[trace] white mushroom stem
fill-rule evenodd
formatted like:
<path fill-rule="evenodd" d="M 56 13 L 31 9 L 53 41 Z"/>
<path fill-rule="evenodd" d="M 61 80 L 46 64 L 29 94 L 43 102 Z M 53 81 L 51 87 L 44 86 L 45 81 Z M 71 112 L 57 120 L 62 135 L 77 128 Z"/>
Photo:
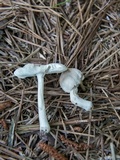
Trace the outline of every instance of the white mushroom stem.
<path fill-rule="evenodd" d="M 38 108 L 39 120 L 40 124 L 39 122 L 40 126 L 40 131 L 43 132 L 41 131 L 48 133 L 50 130 L 50 126 L 47 119 L 45 106 L 44 99 L 44 75 L 46 74 L 42 73 L 38 73 L 40 74 L 37 74 L 38 84 Z"/>
<path fill-rule="evenodd" d="M 86 110 L 87 111 L 89 111 L 92 106 L 92 102 L 87 100 L 85 100 L 83 99 L 78 96 L 78 90 L 75 86 L 70 92 L 70 99 L 73 104 Z"/>
<path fill-rule="evenodd" d="M 47 119 L 45 107 L 44 100 L 44 78 L 45 74 L 49 74 L 58 73 L 64 72 L 66 69 L 67 71 L 67 67 L 62 64 L 54 63 L 49 64 L 45 65 L 43 65 L 28 63 L 30 64 L 27 64 L 23 67 L 21 67 L 17 69 L 14 71 L 14 75 L 18 77 L 19 78 L 23 78 L 23 79 L 28 77 L 37 76 L 38 82 L 38 110 L 40 125 L 40 131 L 47 133 L 50 131 L 50 127 Z"/>

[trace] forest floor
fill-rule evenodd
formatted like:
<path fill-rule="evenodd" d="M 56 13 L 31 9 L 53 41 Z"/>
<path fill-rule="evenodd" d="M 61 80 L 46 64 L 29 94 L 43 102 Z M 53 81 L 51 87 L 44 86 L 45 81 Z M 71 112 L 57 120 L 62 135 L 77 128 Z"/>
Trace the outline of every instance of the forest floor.
<path fill-rule="evenodd" d="M 87 160 L 120 160 L 120 0 L 115 0 L 108 1 L 106 0 L 80 0 L 10 0 L 0 0 L 0 160 Z M 92 109 L 88 111 L 75 106 L 71 103 L 69 94 L 64 92 L 61 88 L 59 82 L 60 74 L 53 74 L 45 75 L 44 93 L 45 105 L 48 119 L 51 129 L 49 134 L 41 134 L 39 128 L 38 110 L 37 101 L 37 81 L 36 77 L 21 79 L 14 76 L 14 71 L 18 68 L 23 66 L 28 63 L 40 64 L 57 63 L 61 63 L 65 65 L 69 68 L 76 68 L 82 71 L 85 77 L 83 82 L 85 89 L 79 87 L 78 92 L 80 97 L 92 101 L 93 105 Z"/>

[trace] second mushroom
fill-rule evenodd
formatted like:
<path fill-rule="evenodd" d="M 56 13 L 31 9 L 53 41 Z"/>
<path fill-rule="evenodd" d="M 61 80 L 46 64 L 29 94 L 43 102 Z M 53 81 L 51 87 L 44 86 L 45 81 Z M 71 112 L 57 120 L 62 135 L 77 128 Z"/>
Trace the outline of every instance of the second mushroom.
<path fill-rule="evenodd" d="M 73 68 L 69 68 L 69 69 L 61 74 L 60 79 L 60 85 L 63 90 L 68 93 L 70 93 L 70 99 L 72 103 L 76 106 L 78 106 L 86 110 L 87 111 L 89 111 L 90 110 L 92 106 L 92 102 L 81 98 L 78 95 L 78 86 L 83 82 L 81 81 L 85 78 L 84 77 L 81 71 L 77 69 Z"/>

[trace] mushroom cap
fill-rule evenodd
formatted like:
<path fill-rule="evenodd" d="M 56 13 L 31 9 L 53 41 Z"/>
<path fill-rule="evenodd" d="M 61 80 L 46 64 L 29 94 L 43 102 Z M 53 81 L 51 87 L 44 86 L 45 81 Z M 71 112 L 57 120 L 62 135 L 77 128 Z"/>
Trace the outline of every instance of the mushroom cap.
<path fill-rule="evenodd" d="M 70 93 L 70 91 L 74 88 L 79 86 L 81 82 L 84 78 L 84 77 L 81 71 L 75 68 L 69 68 L 69 69 L 61 74 L 60 78 L 59 82 L 60 80 L 60 85 L 63 90 L 68 93 Z"/>
<path fill-rule="evenodd" d="M 18 77 L 19 78 L 23 78 L 35 76 L 36 74 L 40 72 L 40 66 L 38 65 L 27 63 L 29 64 L 27 64 L 23 67 L 21 67 L 17 69 L 14 71 L 14 75 Z"/>
<path fill-rule="evenodd" d="M 49 68 L 47 72 L 46 70 L 46 74 L 52 74 L 57 73 L 61 73 L 67 70 L 68 69 L 65 65 L 57 63 L 52 63 L 45 66 Z"/>
<path fill-rule="evenodd" d="M 23 78 L 35 76 L 40 73 L 43 74 L 47 74 L 60 73 L 65 71 L 66 69 L 67 71 L 67 67 L 65 65 L 56 63 L 46 64 L 48 65 L 42 65 L 29 63 L 27 64 L 23 67 L 21 67 L 17 69 L 14 71 L 14 75 L 18 77 L 19 78 Z"/>

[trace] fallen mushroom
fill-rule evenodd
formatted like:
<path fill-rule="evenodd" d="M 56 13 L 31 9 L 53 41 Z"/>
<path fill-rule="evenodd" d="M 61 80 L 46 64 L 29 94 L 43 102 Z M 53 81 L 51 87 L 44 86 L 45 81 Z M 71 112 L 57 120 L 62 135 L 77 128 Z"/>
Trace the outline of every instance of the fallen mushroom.
<path fill-rule="evenodd" d="M 89 111 L 90 110 L 92 106 L 92 102 L 87 100 L 85 100 L 79 97 L 78 94 L 78 86 L 83 82 L 81 81 L 85 78 L 84 77 L 81 71 L 77 69 L 73 68 L 69 68 L 69 69 L 61 74 L 60 78 L 59 82 L 60 80 L 60 85 L 63 90 L 68 93 L 70 93 L 70 99 L 72 103 L 76 106 L 78 106 L 86 110 L 87 111 Z"/>
<path fill-rule="evenodd" d="M 67 68 L 67 67 L 62 64 L 53 63 L 45 65 L 33 64 L 29 64 L 31 63 L 27 64 L 23 67 L 21 67 L 15 70 L 14 75 L 18 77 L 19 78 L 24 78 L 28 77 L 37 76 L 38 82 L 38 109 L 39 117 L 40 131 L 42 132 L 46 132 L 47 134 L 50 130 L 50 126 L 47 119 L 45 107 L 44 100 L 44 78 L 45 74 L 61 73 L 62 72 L 68 69 Z"/>

